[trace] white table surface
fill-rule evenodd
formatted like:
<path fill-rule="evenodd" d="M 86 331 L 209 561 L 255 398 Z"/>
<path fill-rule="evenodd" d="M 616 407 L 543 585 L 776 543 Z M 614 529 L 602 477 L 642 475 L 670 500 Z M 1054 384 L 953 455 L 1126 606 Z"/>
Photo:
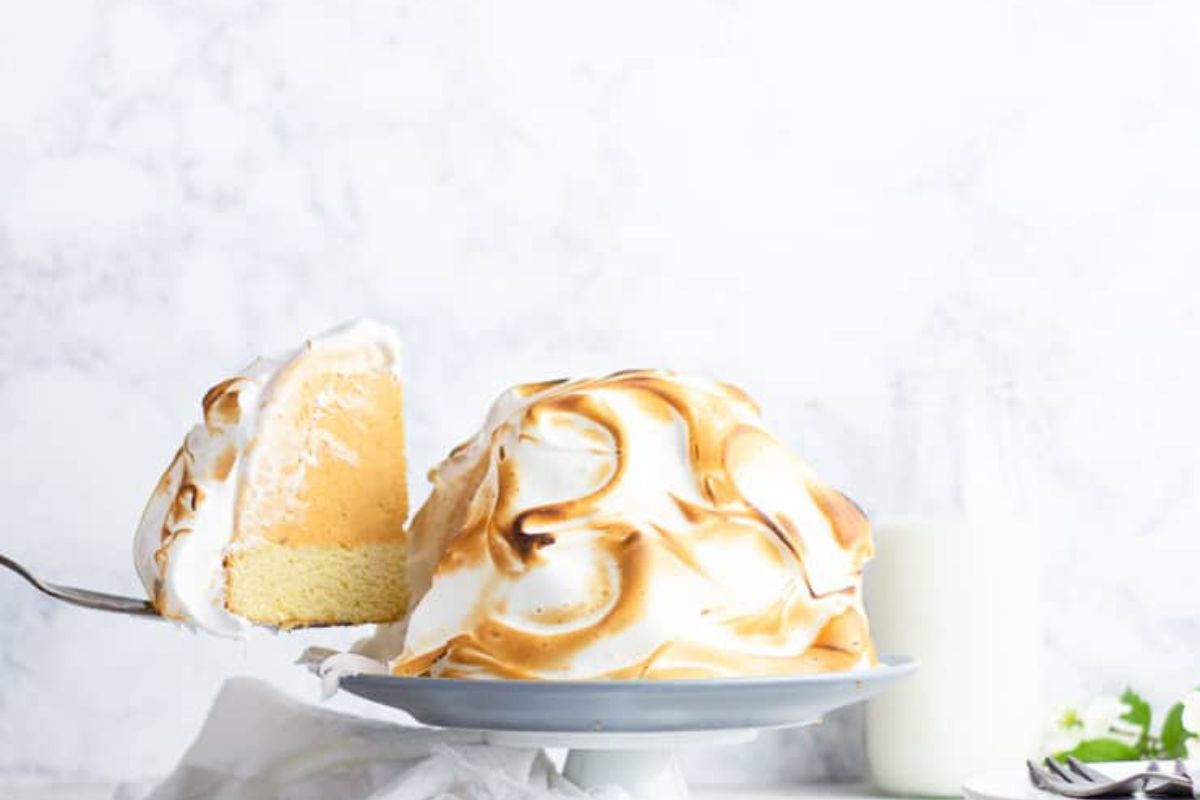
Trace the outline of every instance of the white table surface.
<path fill-rule="evenodd" d="M 882 796 L 875 793 L 866 784 L 813 784 L 800 786 L 760 789 L 695 789 L 692 793 L 694 800 L 820 800 L 842 798 L 853 798 L 864 800 L 883 800 Z M 25 789 L 14 789 L 0 786 L 0 796 L 6 800 L 112 800 L 114 787 L 106 785 L 65 785 L 51 788 Z"/>

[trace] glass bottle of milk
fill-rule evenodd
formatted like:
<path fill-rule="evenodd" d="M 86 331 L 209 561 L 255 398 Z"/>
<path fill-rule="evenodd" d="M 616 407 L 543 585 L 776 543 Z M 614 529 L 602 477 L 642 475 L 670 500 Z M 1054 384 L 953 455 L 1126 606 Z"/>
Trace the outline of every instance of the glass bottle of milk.
<path fill-rule="evenodd" d="M 928 371 L 904 374 L 895 384 L 893 457 L 887 480 L 894 496 L 881 507 L 874 526 L 877 553 L 864 578 L 868 616 L 879 652 L 912 655 L 921 661 L 918 674 L 867 704 L 867 746 L 872 775 L 879 789 L 898 795 L 958 796 L 964 779 L 992 769 L 1019 768 L 1023 759 L 1035 754 L 1045 712 L 1040 702 L 1042 625 L 1039 597 L 1039 544 L 1022 497 L 1020 449 L 1013 434 L 1014 393 L 1011 384 L 992 380 L 978 372 Z"/>

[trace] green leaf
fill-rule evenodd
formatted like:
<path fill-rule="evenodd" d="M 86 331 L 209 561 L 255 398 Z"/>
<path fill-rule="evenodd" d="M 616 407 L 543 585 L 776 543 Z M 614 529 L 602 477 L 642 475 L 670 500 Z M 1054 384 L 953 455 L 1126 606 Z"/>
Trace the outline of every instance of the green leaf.
<path fill-rule="evenodd" d="M 1162 751 L 1159 757 L 1173 759 L 1187 757 L 1186 742 L 1188 735 L 1182 724 L 1183 702 L 1171 706 L 1164 719 L 1160 736 Z"/>
<path fill-rule="evenodd" d="M 1141 728 L 1144 736 L 1148 732 L 1152 719 L 1152 711 L 1148 702 L 1130 688 L 1126 688 L 1120 698 L 1121 702 L 1129 706 L 1130 710 L 1121 716 L 1121 720 L 1128 722 Z"/>
<path fill-rule="evenodd" d="M 1139 750 L 1132 745 L 1112 738 L 1098 738 L 1083 741 L 1073 749 L 1055 755 L 1056 759 L 1063 760 L 1068 756 L 1072 756 L 1083 762 L 1126 761 L 1138 760 L 1140 756 Z"/>

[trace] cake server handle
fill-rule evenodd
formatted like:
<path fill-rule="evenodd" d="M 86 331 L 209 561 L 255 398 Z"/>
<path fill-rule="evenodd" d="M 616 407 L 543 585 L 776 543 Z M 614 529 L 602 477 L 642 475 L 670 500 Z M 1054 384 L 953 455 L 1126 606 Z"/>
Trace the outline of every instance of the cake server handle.
<path fill-rule="evenodd" d="M 58 585 L 40 579 L 22 565 L 0 553 L 0 567 L 5 567 L 19 575 L 42 593 L 68 603 L 87 608 L 110 612 L 163 619 L 149 601 L 77 588 Z"/>

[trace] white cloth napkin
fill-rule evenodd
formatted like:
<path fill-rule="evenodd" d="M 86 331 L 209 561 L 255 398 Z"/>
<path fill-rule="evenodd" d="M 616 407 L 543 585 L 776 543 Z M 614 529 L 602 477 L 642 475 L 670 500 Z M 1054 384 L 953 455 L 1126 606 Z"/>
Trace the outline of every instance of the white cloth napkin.
<path fill-rule="evenodd" d="M 174 771 L 160 784 L 147 792 L 128 785 L 117 790 L 116 800 L 402 800 L 621 800 L 627 796 L 618 790 L 585 793 L 566 781 L 541 750 L 500 747 L 483 744 L 479 733 L 404 727 L 330 711 L 299 702 L 257 679 L 238 677 L 225 682 L 201 731 Z"/>

